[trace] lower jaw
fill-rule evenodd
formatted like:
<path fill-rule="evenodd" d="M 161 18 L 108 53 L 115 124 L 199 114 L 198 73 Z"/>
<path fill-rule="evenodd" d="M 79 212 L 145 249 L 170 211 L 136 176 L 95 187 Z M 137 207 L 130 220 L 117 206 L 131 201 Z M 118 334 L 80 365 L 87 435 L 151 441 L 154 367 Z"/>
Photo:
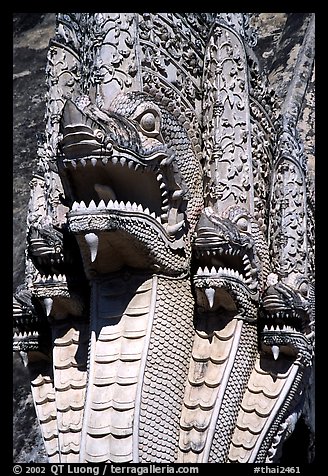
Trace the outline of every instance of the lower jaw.
<path fill-rule="evenodd" d="M 132 215 L 126 216 L 105 214 L 90 215 L 74 214 L 69 215 L 69 230 L 75 234 L 82 257 L 85 271 L 87 276 L 92 277 L 96 274 L 105 274 L 118 271 L 126 266 L 137 269 L 150 271 L 154 273 L 176 276 L 184 275 L 189 271 L 191 251 L 186 242 L 184 233 L 177 233 L 178 237 L 168 237 L 163 228 L 158 224 L 154 226 L 149 218 L 142 218 Z"/>

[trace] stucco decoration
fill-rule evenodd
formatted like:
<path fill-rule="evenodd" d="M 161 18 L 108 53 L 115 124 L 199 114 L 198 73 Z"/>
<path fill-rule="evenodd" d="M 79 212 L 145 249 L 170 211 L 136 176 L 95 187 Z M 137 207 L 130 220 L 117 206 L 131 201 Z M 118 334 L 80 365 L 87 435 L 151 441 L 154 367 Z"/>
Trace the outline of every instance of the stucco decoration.
<path fill-rule="evenodd" d="M 313 63 L 313 22 L 309 24 L 285 101 L 278 109 L 274 91 L 261 71 L 253 51 L 257 39 L 246 14 L 164 13 L 72 13 L 58 14 L 56 34 L 49 46 L 47 72 L 48 92 L 44 140 L 38 150 L 39 168 L 32 180 L 27 225 L 26 282 L 14 295 L 14 350 L 22 353 L 30 371 L 33 396 L 49 462 L 168 462 L 200 463 L 205 462 L 278 462 L 285 439 L 292 433 L 302 408 L 314 355 L 314 239 L 313 202 L 307 187 L 307 160 L 296 128 Z"/>

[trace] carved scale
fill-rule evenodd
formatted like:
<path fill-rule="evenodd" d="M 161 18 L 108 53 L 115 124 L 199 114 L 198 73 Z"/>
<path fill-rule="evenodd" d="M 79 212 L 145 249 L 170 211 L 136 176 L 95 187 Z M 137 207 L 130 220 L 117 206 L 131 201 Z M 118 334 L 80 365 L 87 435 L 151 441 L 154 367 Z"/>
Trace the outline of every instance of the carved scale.
<path fill-rule="evenodd" d="M 45 139 L 38 149 L 39 171 L 32 181 L 27 228 L 26 283 L 14 296 L 14 350 L 26 352 L 35 406 L 50 462 L 237 462 L 273 460 L 288 431 L 299 400 L 299 389 L 307 383 L 303 368 L 311 366 L 311 357 L 300 359 L 304 348 L 312 350 L 312 324 L 302 324 L 291 342 L 283 341 L 284 331 L 271 333 L 261 324 L 282 300 L 287 310 L 303 320 L 309 309 L 293 288 L 290 275 L 279 270 L 280 263 L 286 263 L 277 233 L 293 238 L 296 230 L 280 207 L 287 190 L 279 183 L 291 181 L 290 172 L 297 175 L 295 195 L 305 198 L 304 175 L 296 161 L 284 152 L 286 130 L 280 132 L 279 154 L 274 162 L 276 132 L 272 120 L 272 99 L 248 50 L 254 45 L 254 35 L 244 14 L 81 14 L 58 14 L 56 34 L 49 47 L 47 72 L 48 90 Z M 287 302 L 273 275 L 291 290 Z M 285 347 L 298 350 L 277 359 L 277 346 L 282 356 Z M 305 201 L 289 203 L 292 212 Z M 294 266 L 296 254 L 292 250 L 289 263 Z M 303 280 L 307 269 L 296 269 Z M 297 248 L 304 254 L 307 242 Z M 265 211 L 270 196 L 271 211 Z M 306 208 L 300 211 L 306 221 Z M 262 342 L 258 349 L 258 331 Z"/>

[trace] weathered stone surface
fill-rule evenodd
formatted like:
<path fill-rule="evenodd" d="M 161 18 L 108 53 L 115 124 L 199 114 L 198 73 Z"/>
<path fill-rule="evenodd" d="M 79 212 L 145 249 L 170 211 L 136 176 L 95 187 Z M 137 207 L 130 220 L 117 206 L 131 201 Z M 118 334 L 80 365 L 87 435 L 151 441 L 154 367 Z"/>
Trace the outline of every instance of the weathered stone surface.
<path fill-rule="evenodd" d="M 55 14 L 14 14 L 13 21 L 13 136 L 13 193 L 14 197 L 13 220 L 13 246 L 14 256 L 13 263 L 14 267 L 13 284 L 14 289 L 24 281 L 24 258 L 27 211 L 29 196 L 29 182 L 37 164 L 37 140 L 43 129 L 45 111 L 46 95 L 45 71 L 47 58 L 47 50 L 50 38 L 54 35 L 55 25 Z"/>
<path fill-rule="evenodd" d="M 305 424 L 309 443 L 308 459 L 312 458 L 313 423 L 311 369 L 314 353 L 314 182 L 314 22 L 312 14 L 152 14 L 70 13 L 57 15 L 56 35 L 48 50 L 45 127 L 41 127 L 38 107 L 35 122 L 30 112 L 32 103 L 41 108 L 44 99 L 30 86 L 23 95 L 23 80 L 35 74 L 37 84 L 41 79 L 40 63 L 54 19 L 52 15 L 16 15 L 15 78 L 16 138 L 26 144 L 15 157 L 14 171 L 39 168 L 31 181 L 27 220 L 26 287 L 20 287 L 14 298 L 14 349 L 26 353 L 36 411 L 50 462 L 227 462 L 283 462 L 286 435 L 296 444 L 305 436 L 298 429 Z M 33 160 L 33 141 L 25 131 L 36 126 L 43 133 Z M 14 269 L 15 285 L 22 281 L 22 267 Z M 18 206 L 14 211 L 16 225 L 24 210 Z M 15 258 L 23 255 L 24 245 L 20 244 Z M 25 450 L 15 456 L 26 459 Z M 20 173 L 13 186 L 19 188 Z"/>

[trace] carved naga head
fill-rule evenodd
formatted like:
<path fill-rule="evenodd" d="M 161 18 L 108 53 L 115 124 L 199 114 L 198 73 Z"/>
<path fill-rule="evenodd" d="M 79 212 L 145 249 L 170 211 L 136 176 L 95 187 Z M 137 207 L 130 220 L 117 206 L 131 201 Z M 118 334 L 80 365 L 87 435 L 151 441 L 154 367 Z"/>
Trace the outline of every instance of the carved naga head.
<path fill-rule="evenodd" d="M 260 328 L 260 343 L 262 352 L 272 354 L 276 361 L 279 357 L 280 353 L 289 358 L 298 360 L 307 366 L 311 363 L 313 351 L 314 339 L 314 323 L 313 318 L 314 308 L 314 304 L 311 299 L 314 295 L 313 287 L 306 278 L 298 276 L 286 283 L 278 279 L 277 274 L 271 273 L 268 277 L 268 286 L 261 297 L 261 303 L 259 324 Z"/>
<path fill-rule="evenodd" d="M 85 96 L 72 101 L 67 101 L 63 110 L 60 148 L 62 153 L 59 159 L 59 170 L 70 209 L 68 216 L 70 230 L 76 234 L 82 253 L 87 272 L 107 273 L 117 271 L 125 266 L 173 275 L 182 275 L 188 271 L 191 254 L 190 236 L 202 207 L 202 176 L 200 164 L 193 151 L 191 143 L 182 125 L 169 113 L 145 93 L 132 92 L 119 95 L 113 100 L 109 109 L 102 110 L 97 107 Z"/>
<path fill-rule="evenodd" d="M 194 277 L 194 281 L 199 301 L 205 309 L 216 311 L 223 309 L 231 311 L 235 314 L 245 308 L 246 302 L 251 301 L 257 302 L 259 298 L 259 292 L 263 284 L 263 279 L 267 272 L 268 259 L 267 254 L 267 245 L 257 223 L 246 209 L 236 206 L 228 208 L 222 217 L 215 213 L 210 207 L 206 208 L 199 221 L 196 230 L 196 237 L 194 243 L 195 257 L 198 268 Z"/>

